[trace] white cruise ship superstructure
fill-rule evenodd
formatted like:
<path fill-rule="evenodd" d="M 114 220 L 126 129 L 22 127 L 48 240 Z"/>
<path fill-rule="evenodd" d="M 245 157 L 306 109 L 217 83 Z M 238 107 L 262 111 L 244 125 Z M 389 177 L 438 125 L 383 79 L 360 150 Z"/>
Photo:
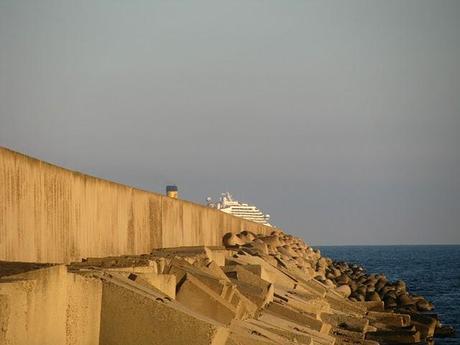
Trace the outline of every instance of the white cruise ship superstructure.
<path fill-rule="evenodd" d="M 227 193 L 222 193 L 218 203 L 213 203 L 210 197 L 207 198 L 207 206 L 221 210 L 223 212 L 231 214 L 251 221 L 269 226 L 272 226 L 268 221 L 270 217 L 268 214 L 263 214 L 256 206 L 234 200 L 230 193 L 226 192 Z"/>

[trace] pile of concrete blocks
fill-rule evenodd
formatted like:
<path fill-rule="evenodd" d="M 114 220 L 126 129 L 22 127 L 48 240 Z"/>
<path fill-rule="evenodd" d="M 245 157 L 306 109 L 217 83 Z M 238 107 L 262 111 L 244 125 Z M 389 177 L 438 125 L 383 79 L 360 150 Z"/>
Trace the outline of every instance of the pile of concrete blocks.
<path fill-rule="evenodd" d="M 311 345 L 357 344 L 364 345 L 404 343 L 416 343 L 431 338 L 437 325 L 431 318 L 387 311 L 382 301 L 352 301 L 332 282 L 327 282 L 327 261 L 301 240 L 277 231 L 267 237 L 245 231 L 238 234 L 225 235 L 222 247 L 202 246 L 158 249 L 144 255 L 97 258 L 90 258 L 66 266 L 12 263 L 0 262 L 0 344 L 107 345 L 179 344 L 236 345 L 300 344 Z"/>

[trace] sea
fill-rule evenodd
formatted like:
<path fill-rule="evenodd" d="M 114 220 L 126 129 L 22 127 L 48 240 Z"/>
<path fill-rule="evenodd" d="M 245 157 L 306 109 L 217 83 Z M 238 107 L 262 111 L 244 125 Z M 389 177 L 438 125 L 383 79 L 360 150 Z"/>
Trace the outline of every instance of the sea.
<path fill-rule="evenodd" d="M 337 261 L 345 261 L 358 264 L 364 267 L 368 273 L 382 273 L 392 280 L 401 280 L 405 281 L 410 292 L 423 296 L 432 302 L 436 308 L 432 311 L 439 315 L 443 324 L 454 326 L 457 332 L 455 338 L 443 338 L 435 339 L 435 345 L 445 345 L 460 344 L 460 245 L 401 245 L 393 246 L 319 246 L 322 255 L 329 257 Z"/>

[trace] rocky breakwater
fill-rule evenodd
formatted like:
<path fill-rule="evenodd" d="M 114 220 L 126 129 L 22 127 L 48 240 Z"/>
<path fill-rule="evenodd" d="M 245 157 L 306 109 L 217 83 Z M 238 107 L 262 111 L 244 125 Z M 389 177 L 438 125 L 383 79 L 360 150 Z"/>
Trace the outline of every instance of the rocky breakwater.
<path fill-rule="evenodd" d="M 362 266 L 339 261 L 334 261 L 327 257 L 322 257 L 319 250 L 313 249 L 301 239 L 276 230 L 269 236 L 257 235 L 247 231 L 236 234 L 227 233 L 224 237 L 224 245 L 241 253 L 262 257 L 267 262 L 287 270 L 296 276 L 308 280 L 312 278 L 357 306 L 363 306 L 367 311 L 361 316 L 370 323 L 365 335 L 365 339 L 374 340 L 383 344 L 404 343 L 416 343 L 422 341 L 429 341 L 436 337 L 454 336 L 455 331 L 452 327 L 442 325 L 437 315 L 432 312 L 434 305 L 423 297 L 410 293 L 407 288 L 406 283 L 400 280 L 392 282 L 384 274 L 368 274 Z M 335 333 L 339 335 L 350 326 L 345 323 L 336 325 Z"/>
<path fill-rule="evenodd" d="M 419 327 L 424 335 L 432 337 L 434 328 L 434 336 L 441 337 L 453 335 L 455 331 L 452 327 L 442 325 L 437 315 L 432 313 L 434 308 L 433 304 L 422 296 L 410 293 L 405 282 L 401 280 L 391 281 L 383 274 L 368 274 L 362 266 L 341 261 L 334 261 L 326 257 L 326 264 L 325 275 L 321 275 L 316 277 L 320 281 L 330 280 L 337 286 L 336 290 L 342 293 L 352 301 L 357 302 L 366 302 L 379 304 L 383 303 L 385 310 L 409 314 L 412 318 L 414 323 L 420 323 Z M 430 326 L 428 327 L 422 327 L 422 323 Z"/>
<path fill-rule="evenodd" d="M 386 282 L 380 275 L 366 275 L 363 269 L 342 263 L 336 263 L 325 257 L 298 238 L 276 231 L 267 236 L 244 231 L 238 234 L 227 233 L 223 238 L 223 247 L 198 246 L 156 249 L 149 254 L 90 258 L 67 265 L 22 264 L 15 262 L 0 262 L 0 344 L 31 345 L 183 345 L 362 345 L 427 343 L 434 335 L 440 324 L 436 316 L 429 311 L 431 305 L 406 292 L 405 284 Z"/>

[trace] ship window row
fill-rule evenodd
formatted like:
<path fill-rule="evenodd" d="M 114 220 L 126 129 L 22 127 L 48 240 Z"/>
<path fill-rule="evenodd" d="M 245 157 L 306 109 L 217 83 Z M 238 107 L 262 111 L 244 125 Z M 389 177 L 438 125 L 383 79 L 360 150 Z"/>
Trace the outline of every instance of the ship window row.
<path fill-rule="evenodd" d="M 257 214 L 246 212 L 233 212 L 231 213 L 238 214 L 244 214 L 252 216 L 265 216 L 262 214 Z"/>

